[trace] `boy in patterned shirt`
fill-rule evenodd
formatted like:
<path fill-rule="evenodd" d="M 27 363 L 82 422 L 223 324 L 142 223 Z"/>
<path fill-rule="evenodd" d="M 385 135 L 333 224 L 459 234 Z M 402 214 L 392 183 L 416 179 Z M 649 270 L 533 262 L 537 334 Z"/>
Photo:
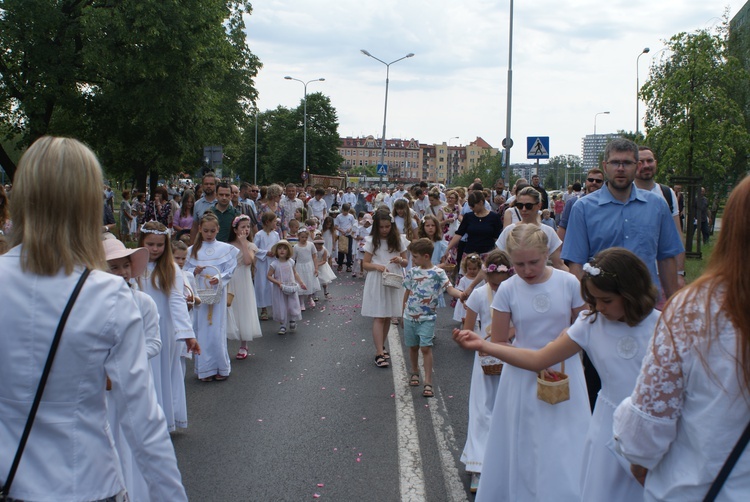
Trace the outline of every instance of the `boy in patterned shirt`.
<path fill-rule="evenodd" d="M 419 352 L 422 352 L 424 371 L 423 397 L 434 397 L 432 378 L 433 359 L 432 350 L 439 297 L 446 291 L 451 297 L 460 298 L 461 292 L 452 286 L 444 270 L 433 265 L 431 261 L 434 245 L 428 238 L 421 238 L 412 242 L 408 247 L 412 257 L 413 268 L 407 272 L 403 285 L 405 289 L 403 301 L 403 322 L 405 343 L 410 349 L 411 374 L 409 380 L 409 386 L 420 386 L 418 360 Z"/>

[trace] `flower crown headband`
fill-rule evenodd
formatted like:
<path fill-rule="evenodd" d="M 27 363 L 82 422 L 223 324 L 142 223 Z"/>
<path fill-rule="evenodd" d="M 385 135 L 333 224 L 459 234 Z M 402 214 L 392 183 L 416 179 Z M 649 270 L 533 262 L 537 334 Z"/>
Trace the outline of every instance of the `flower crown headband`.
<path fill-rule="evenodd" d="M 510 275 L 514 274 L 514 267 L 508 267 L 503 264 L 498 265 L 496 264 L 492 264 L 485 267 L 485 273 L 507 273 Z"/>
<path fill-rule="evenodd" d="M 590 263 L 585 263 L 582 268 L 584 272 L 593 277 L 596 277 L 602 275 L 609 275 L 616 278 L 616 274 L 602 270 L 600 267 L 595 266 Z"/>
<path fill-rule="evenodd" d="M 250 217 L 248 215 L 242 214 L 233 219 L 232 226 L 234 228 L 236 228 L 239 224 L 240 222 L 244 220 L 251 221 Z"/>
<path fill-rule="evenodd" d="M 167 236 L 171 235 L 171 230 L 168 228 L 162 231 L 154 229 L 149 229 L 145 228 L 145 224 L 140 227 L 140 231 L 141 233 L 145 233 L 159 235 L 167 235 Z"/>

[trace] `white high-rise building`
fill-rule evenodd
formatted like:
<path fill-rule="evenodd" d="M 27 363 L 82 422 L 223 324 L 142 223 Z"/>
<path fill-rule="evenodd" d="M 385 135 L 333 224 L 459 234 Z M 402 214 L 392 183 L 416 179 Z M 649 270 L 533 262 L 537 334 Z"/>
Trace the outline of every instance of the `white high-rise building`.
<path fill-rule="evenodd" d="M 592 168 L 601 166 L 600 160 L 600 156 L 603 152 L 608 142 L 612 139 L 622 137 L 615 133 L 609 133 L 607 134 L 596 134 L 586 135 L 582 140 L 582 169 L 585 172 Z"/>

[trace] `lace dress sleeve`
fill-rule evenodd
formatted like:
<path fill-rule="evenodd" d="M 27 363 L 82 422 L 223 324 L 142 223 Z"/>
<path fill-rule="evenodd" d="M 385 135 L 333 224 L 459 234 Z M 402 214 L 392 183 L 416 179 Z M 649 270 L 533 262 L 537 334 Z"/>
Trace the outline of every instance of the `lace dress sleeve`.
<path fill-rule="evenodd" d="M 632 463 L 651 468 L 657 465 L 676 437 L 678 420 L 682 409 L 685 387 L 683 364 L 697 333 L 702 333 L 705 315 L 703 308 L 706 302 L 694 297 L 687 303 L 684 294 L 671 303 L 659 319 L 632 395 L 621 403 L 615 412 L 614 421 L 615 442 L 619 451 Z"/>

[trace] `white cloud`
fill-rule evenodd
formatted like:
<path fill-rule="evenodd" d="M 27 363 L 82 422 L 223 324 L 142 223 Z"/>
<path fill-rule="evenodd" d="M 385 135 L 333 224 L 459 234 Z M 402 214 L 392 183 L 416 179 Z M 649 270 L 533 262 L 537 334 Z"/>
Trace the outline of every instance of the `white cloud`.
<path fill-rule="evenodd" d="M 359 53 L 364 48 L 383 61 L 392 61 L 412 51 L 415 57 L 391 65 L 387 126 L 387 137 L 415 138 L 426 143 L 441 142 L 458 135 L 462 144 L 480 136 L 498 148 L 505 134 L 509 1 L 473 0 L 462 2 L 443 0 L 384 0 L 374 3 L 321 0 L 272 0 L 254 2 L 252 15 L 247 18 L 249 46 L 264 64 L 256 81 L 261 109 L 296 106 L 303 97 L 300 83 L 282 80 L 286 74 L 306 81 L 324 76 L 326 81 L 309 84 L 308 92 L 324 92 L 338 110 L 341 135 L 380 135 L 382 131 L 385 66 Z M 652 50 L 640 59 L 640 84 L 647 79 L 651 58 L 674 33 L 715 26 L 725 7 L 707 2 L 667 0 L 653 1 L 538 0 L 514 3 L 512 138 L 517 146 L 524 145 L 526 136 L 549 135 L 551 154 L 580 154 L 581 136 L 592 133 L 595 113 L 608 110 L 612 113 L 597 117 L 597 133 L 635 129 L 636 58 L 645 46 Z M 732 17 L 745 2 L 734 0 L 727 3 Z M 525 159 L 523 148 L 515 147 L 510 158 L 515 161 Z"/>

